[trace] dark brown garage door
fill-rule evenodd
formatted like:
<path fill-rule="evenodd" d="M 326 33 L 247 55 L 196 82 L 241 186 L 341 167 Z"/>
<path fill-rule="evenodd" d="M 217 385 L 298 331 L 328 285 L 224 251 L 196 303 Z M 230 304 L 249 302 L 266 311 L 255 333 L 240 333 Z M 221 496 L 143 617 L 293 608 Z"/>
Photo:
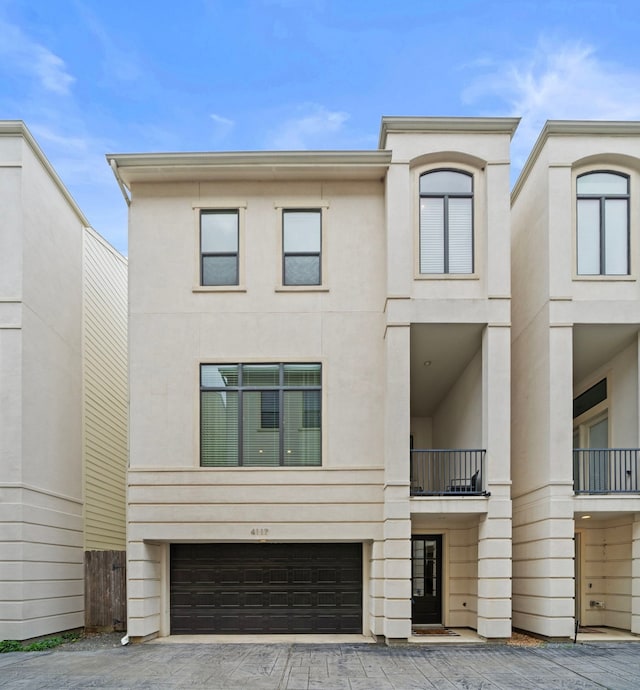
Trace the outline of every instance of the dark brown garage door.
<path fill-rule="evenodd" d="M 176 544 L 171 546 L 170 589 L 171 634 L 207 633 L 362 633 L 362 544 Z"/>

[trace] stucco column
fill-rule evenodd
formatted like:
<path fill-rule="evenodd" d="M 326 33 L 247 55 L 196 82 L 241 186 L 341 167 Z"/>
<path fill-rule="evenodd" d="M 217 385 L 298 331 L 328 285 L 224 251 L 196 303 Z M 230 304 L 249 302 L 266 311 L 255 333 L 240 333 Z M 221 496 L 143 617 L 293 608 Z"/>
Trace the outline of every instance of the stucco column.
<path fill-rule="evenodd" d="M 479 524 L 478 539 L 478 575 L 477 630 L 479 635 L 486 638 L 507 638 L 511 636 L 511 509 L 509 496 L 491 498 L 489 513 L 482 518 Z"/>
<path fill-rule="evenodd" d="M 483 333 L 482 354 L 483 382 L 482 419 L 482 443 L 487 452 L 484 474 L 485 489 L 490 492 L 488 513 L 480 520 L 478 536 L 478 597 L 477 627 L 479 635 L 489 638 L 505 638 L 511 636 L 511 520 L 510 475 L 510 333 L 508 325 L 488 325 Z"/>
<path fill-rule="evenodd" d="M 384 538 L 384 610 L 383 633 L 387 640 L 408 638 L 411 630 L 411 529 L 409 499 L 410 413 L 410 328 L 409 324 L 387 327 L 385 339 L 386 359 L 385 422 L 385 470 L 383 530 Z"/>
<path fill-rule="evenodd" d="M 513 500 L 513 626 L 552 638 L 569 638 L 573 636 L 575 611 L 574 514 L 572 443 L 572 326 L 567 324 L 552 325 L 542 334 L 531 334 L 539 344 L 537 358 L 531 353 L 531 365 L 536 373 L 535 379 L 523 369 L 513 385 L 530 385 L 533 394 L 529 408 L 520 410 L 520 414 L 528 414 L 527 423 L 533 426 L 527 437 L 528 447 L 514 458 L 514 464 L 523 463 L 519 469 L 520 487 Z M 523 421 L 514 419 L 515 425 Z"/>
<path fill-rule="evenodd" d="M 631 588 L 632 592 L 631 607 L 631 632 L 640 635 L 640 513 L 635 513 L 632 528 L 632 579 Z"/>

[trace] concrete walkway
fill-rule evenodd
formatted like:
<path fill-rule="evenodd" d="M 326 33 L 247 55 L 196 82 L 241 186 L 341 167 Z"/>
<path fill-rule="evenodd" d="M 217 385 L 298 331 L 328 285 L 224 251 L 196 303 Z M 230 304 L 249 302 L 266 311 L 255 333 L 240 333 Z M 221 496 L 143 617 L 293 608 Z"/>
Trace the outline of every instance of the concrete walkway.
<path fill-rule="evenodd" d="M 394 647 L 369 644 L 149 644 L 93 651 L 58 651 L 0 654 L 0 688 L 47 688 L 59 690 L 72 688 L 145 689 L 207 688 L 213 690 L 407 690 L 411 689 L 466 690 L 588 690 L 606 688 L 613 690 L 638 690 L 640 686 L 640 644 L 620 643 L 587 645 L 555 644 L 528 648 L 489 644 L 477 646 L 405 645 Z"/>

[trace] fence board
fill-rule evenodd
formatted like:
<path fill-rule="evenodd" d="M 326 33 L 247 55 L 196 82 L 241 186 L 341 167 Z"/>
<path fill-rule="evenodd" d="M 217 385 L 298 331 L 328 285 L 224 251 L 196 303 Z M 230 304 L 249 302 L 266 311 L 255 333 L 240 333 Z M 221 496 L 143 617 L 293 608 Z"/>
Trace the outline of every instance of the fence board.
<path fill-rule="evenodd" d="M 85 631 L 122 631 L 126 630 L 126 551 L 86 551 L 85 556 Z"/>

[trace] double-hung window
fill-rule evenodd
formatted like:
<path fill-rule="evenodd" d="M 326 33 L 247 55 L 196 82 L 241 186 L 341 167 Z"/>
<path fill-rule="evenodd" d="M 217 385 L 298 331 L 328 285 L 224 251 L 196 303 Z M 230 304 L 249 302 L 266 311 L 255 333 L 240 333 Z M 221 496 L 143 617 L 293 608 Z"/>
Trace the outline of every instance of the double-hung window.
<path fill-rule="evenodd" d="M 455 170 L 435 170 L 420 175 L 420 202 L 419 231 L 420 238 L 419 259 L 419 269 L 421 274 L 472 274 L 474 269 L 473 252 L 473 178 L 471 174 Z"/>
<path fill-rule="evenodd" d="M 200 368 L 201 466 L 208 467 L 240 466 L 251 467 L 296 466 L 321 466 L 321 365 L 316 363 L 282 364 L 202 364 Z"/>
<path fill-rule="evenodd" d="M 577 178 L 576 186 L 577 194 L 577 274 L 582 275 L 626 275 L 630 273 L 629 258 L 629 179 L 627 175 L 604 171 L 584 174 Z"/>
<path fill-rule="evenodd" d="M 201 286 L 230 286 L 239 284 L 239 213 L 237 209 L 221 210 L 203 210 L 200 214 L 200 234 Z"/>
<path fill-rule="evenodd" d="M 284 209 L 282 213 L 283 253 L 283 285 L 291 286 L 310 285 L 321 285 L 321 259 L 322 213 L 320 209 Z"/>

